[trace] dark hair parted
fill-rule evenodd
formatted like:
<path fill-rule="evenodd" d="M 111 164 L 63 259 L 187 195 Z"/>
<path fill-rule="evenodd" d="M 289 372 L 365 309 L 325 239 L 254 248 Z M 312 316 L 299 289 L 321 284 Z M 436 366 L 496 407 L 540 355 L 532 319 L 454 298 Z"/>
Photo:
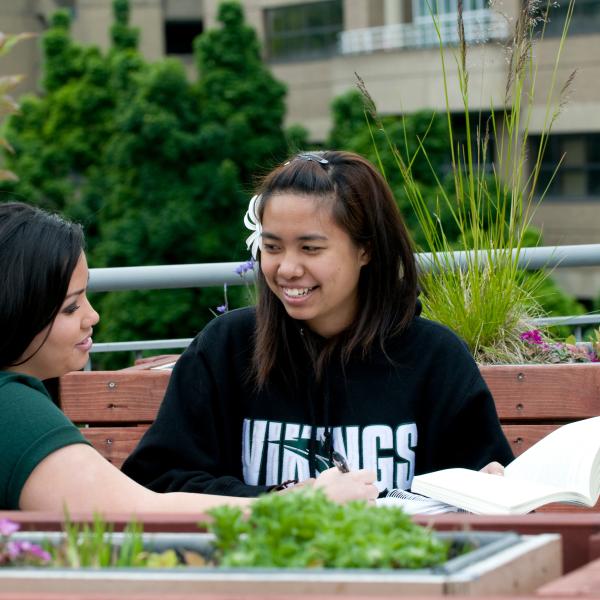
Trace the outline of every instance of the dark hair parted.
<path fill-rule="evenodd" d="M 331 210 L 336 224 L 346 231 L 357 246 L 367 248 L 370 260 L 361 270 L 358 286 L 358 312 L 353 323 L 343 332 L 317 345 L 309 343 L 317 379 L 321 378 L 324 369 L 334 353 L 338 354 L 345 365 L 353 353 L 358 352 L 365 358 L 376 343 L 384 350 L 386 340 L 402 331 L 414 317 L 417 294 L 417 271 L 411 239 L 390 189 L 385 180 L 369 161 L 354 153 L 338 151 L 300 153 L 268 174 L 259 187 L 260 198 L 256 212 L 261 221 L 267 204 L 276 194 L 287 193 L 306 195 L 323 202 L 323 206 Z M 292 354 L 290 340 L 298 326 L 287 314 L 281 302 L 269 288 L 260 269 L 258 275 L 259 296 L 257 306 L 257 323 L 253 366 L 254 376 L 259 387 L 265 385 L 271 373 L 295 368 L 290 362 Z"/>
<path fill-rule="evenodd" d="M 40 348 L 35 349 L 32 354 L 18 362 L 35 336 L 53 322 L 66 296 L 71 278 L 84 246 L 84 236 L 80 226 L 66 221 L 59 216 L 25 204 L 15 203 L 0 203 L 0 369 L 21 364 L 33 356 Z"/>

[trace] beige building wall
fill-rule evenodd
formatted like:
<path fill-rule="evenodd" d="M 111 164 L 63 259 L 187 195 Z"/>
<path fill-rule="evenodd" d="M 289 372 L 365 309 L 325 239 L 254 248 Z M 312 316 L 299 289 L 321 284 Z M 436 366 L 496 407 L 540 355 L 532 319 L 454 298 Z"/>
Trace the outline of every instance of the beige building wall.
<path fill-rule="evenodd" d="M 35 90 L 41 71 L 41 57 L 38 46 L 39 40 L 34 38 L 20 43 L 0 59 L 0 75 L 22 74 L 26 77 L 15 91 L 15 96 Z M 38 4 L 37 0 L 22 0 L 11 2 L 0 2 L 0 31 L 9 34 L 28 32 L 38 35 L 44 31 L 44 24 L 37 14 Z"/>
<path fill-rule="evenodd" d="M 77 0 L 77 7 L 72 29 L 74 38 L 80 41 L 98 46 L 104 50 L 108 49 L 110 42 L 110 27 L 113 21 L 112 0 Z M 164 56 L 164 40 L 162 34 L 165 14 L 163 0 L 130 0 L 131 12 L 130 24 L 140 29 L 140 42 L 139 47 L 142 54 L 150 60 L 158 60 Z"/>

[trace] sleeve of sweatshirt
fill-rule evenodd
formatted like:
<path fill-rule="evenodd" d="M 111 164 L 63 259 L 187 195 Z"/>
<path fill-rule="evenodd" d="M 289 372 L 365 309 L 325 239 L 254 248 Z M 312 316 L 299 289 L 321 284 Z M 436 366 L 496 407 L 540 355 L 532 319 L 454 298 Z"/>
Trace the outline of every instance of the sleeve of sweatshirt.
<path fill-rule="evenodd" d="M 456 465 L 463 465 L 467 468 L 478 470 L 491 462 L 496 461 L 503 465 L 510 463 L 514 458 L 511 448 L 502 430 L 492 396 L 476 365 L 470 377 L 466 377 L 461 395 L 459 395 L 452 411 L 448 415 L 448 424 L 441 436 L 442 447 L 446 446 L 447 452 L 439 458 L 450 463 L 439 468 L 445 468 Z"/>
<path fill-rule="evenodd" d="M 122 466 L 127 475 L 148 488 L 158 492 L 178 491 L 237 496 L 256 496 L 268 490 L 267 486 L 246 485 L 243 481 L 242 470 L 242 387 L 239 382 L 243 378 L 235 359 L 240 354 L 222 326 L 209 324 L 182 355 L 175 366 L 162 404 L 155 421 L 143 437 L 138 446 Z"/>
<path fill-rule="evenodd" d="M 465 468 L 478 470 L 494 460 L 505 466 L 514 459 L 513 454 L 501 427 L 493 398 L 475 362 L 462 341 L 449 332 L 438 332 L 443 339 L 439 345 L 439 350 L 434 357 L 435 367 L 432 371 L 429 386 L 427 417 L 428 425 L 424 430 L 424 439 L 419 440 L 421 456 L 419 473 L 460 466 Z"/>

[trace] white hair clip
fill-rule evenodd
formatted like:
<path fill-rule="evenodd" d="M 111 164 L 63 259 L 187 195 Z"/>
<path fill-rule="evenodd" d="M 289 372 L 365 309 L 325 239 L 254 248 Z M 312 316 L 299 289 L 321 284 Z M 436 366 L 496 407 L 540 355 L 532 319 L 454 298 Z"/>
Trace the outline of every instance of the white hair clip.
<path fill-rule="evenodd" d="M 246 228 L 252 231 L 246 240 L 247 249 L 249 249 L 254 260 L 257 260 L 257 253 L 262 233 L 262 228 L 256 209 L 257 204 L 261 199 L 261 195 L 254 195 L 251 199 L 246 213 L 244 217 L 244 224 Z"/>

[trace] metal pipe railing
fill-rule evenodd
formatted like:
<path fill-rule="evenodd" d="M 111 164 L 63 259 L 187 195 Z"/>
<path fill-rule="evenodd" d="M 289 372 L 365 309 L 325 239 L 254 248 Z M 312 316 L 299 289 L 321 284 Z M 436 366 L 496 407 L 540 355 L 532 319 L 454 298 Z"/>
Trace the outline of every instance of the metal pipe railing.
<path fill-rule="evenodd" d="M 149 289 L 164 289 L 252 284 L 255 278 L 253 270 L 246 270 L 240 276 L 240 265 L 247 265 L 246 261 L 203 264 L 169 265 L 90 269 L 89 291 L 97 292 Z M 518 263 L 521 268 L 532 270 L 544 268 L 592 266 L 600 266 L 600 244 L 525 248 L 519 250 Z M 139 356 L 143 350 L 180 349 L 187 347 L 193 338 L 100 343 L 94 344 L 92 353 L 131 351 Z M 569 325 L 574 327 L 576 340 L 581 340 L 582 326 L 600 323 L 600 313 L 590 315 L 542 318 L 533 320 L 534 325 Z M 441 253 L 438 257 L 438 263 L 443 267 L 465 268 L 475 257 L 474 251 L 458 251 L 448 255 Z M 422 253 L 415 256 L 420 269 L 425 270 L 436 267 L 431 253 Z M 482 265 L 497 257 L 499 250 L 480 251 L 478 259 Z"/>
<path fill-rule="evenodd" d="M 167 265 L 105 268 L 90 269 L 89 290 L 95 292 L 153 289 L 163 289 L 220 286 L 224 284 L 233 285 L 250 284 L 254 282 L 254 274 L 251 270 L 240 276 L 236 271 L 244 261 L 231 262 L 177 265 Z M 521 268 L 531 270 L 545 268 L 595 266 L 600 266 L 600 244 L 522 248 L 519 252 L 518 264 Z M 440 253 L 440 261 L 442 265 L 453 264 L 463 269 L 474 256 L 474 252 L 457 251 L 451 257 Z M 434 264 L 430 253 L 416 254 L 417 263 L 421 269 L 429 269 Z M 480 251 L 480 258 L 482 263 L 490 258 L 494 260 L 495 249 L 490 251 Z"/>
<path fill-rule="evenodd" d="M 91 351 L 93 353 L 100 353 L 124 351 L 131 351 L 137 353 L 146 350 L 169 349 L 178 349 L 185 348 L 192 342 L 193 338 L 177 338 L 173 339 L 119 342 L 95 343 Z M 581 338 L 581 329 L 583 325 L 592 325 L 600 323 L 600 313 L 594 314 L 574 316 L 548 317 L 533 319 L 531 324 L 541 326 L 556 326 L 560 325 L 573 326 L 575 330 L 575 336 L 579 341 Z"/>
<path fill-rule="evenodd" d="M 242 262 L 165 265 L 128 267 L 100 268 L 90 269 L 89 291 L 96 292 L 154 289 L 165 289 L 218 286 L 225 284 L 232 285 L 240 285 L 254 282 L 254 275 L 252 271 L 248 271 L 243 277 L 237 274 L 236 270 L 243 261 Z"/>

